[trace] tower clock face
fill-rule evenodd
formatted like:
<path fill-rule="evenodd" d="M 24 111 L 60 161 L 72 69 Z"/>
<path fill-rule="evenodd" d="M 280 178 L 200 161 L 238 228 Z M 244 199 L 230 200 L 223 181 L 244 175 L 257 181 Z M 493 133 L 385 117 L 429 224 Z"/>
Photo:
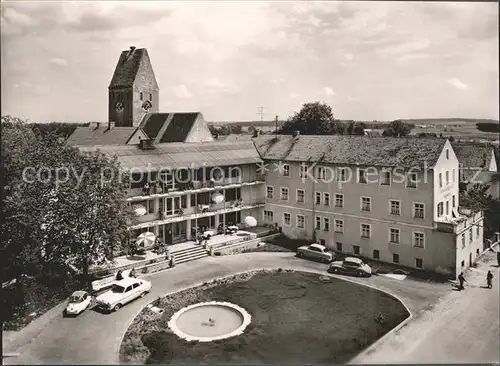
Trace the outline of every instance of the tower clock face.
<path fill-rule="evenodd" d="M 124 107 L 122 102 L 117 102 L 115 106 L 115 107 L 118 112 L 123 111 Z"/>
<path fill-rule="evenodd" d="M 147 101 L 143 103 L 142 108 L 144 111 L 148 112 L 152 107 L 152 105 L 150 101 Z"/>

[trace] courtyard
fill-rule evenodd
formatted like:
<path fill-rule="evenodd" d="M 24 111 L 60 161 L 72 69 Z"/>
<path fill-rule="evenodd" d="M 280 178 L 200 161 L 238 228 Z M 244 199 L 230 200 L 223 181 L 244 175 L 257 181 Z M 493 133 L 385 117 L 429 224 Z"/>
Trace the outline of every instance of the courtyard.
<path fill-rule="evenodd" d="M 165 311 L 158 319 L 147 307 L 141 312 L 127 332 L 120 350 L 120 363 L 175 364 L 206 364 L 235 363 L 241 364 L 308 363 L 345 363 L 365 348 L 410 316 L 404 305 L 392 296 L 372 288 L 333 278 L 310 273 L 281 270 L 250 272 L 230 277 L 170 295 L 155 302 L 155 306 Z M 187 306 L 210 301 L 229 302 L 245 308 L 251 315 L 251 322 L 242 335 L 211 342 L 189 342 L 172 333 L 167 324 L 174 313 Z M 220 322 L 226 321 L 218 318 Z"/>

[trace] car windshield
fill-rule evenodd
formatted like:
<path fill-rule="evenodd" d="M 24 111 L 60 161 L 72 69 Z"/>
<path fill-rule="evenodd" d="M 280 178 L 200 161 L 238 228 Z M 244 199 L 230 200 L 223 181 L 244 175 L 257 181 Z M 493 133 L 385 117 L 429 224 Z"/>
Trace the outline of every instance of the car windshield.
<path fill-rule="evenodd" d="M 77 296 L 71 296 L 69 300 L 70 303 L 79 303 L 83 301 L 83 299 L 81 297 Z"/>
<path fill-rule="evenodd" d="M 114 285 L 112 288 L 112 292 L 117 293 L 123 293 L 125 289 L 123 289 L 125 288 L 119 285 Z"/>

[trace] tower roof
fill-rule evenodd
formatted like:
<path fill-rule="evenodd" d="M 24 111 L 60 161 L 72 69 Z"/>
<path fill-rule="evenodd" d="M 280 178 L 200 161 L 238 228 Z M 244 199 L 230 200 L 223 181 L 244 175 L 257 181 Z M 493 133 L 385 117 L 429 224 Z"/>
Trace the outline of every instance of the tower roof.
<path fill-rule="evenodd" d="M 111 81 L 108 89 L 128 87 L 132 87 L 139 69 L 141 61 L 143 57 L 148 57 L 147 49 L 143 48 L 136 49 L 135 47 L 131 47 L 130 49 L 122 52 L 116 67 Z"/>

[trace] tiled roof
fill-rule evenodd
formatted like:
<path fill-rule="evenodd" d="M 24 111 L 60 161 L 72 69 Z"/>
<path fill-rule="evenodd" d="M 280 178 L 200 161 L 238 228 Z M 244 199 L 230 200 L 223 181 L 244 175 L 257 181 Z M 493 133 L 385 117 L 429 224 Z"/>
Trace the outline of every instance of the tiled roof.
<path fill-rule="evenodd" d="M 141 59 L 143 55 L 147 55 L 147 50 L 143 48 L 138 49 L 122 51 L 114 73 L 112 79 L 110 83 L 109 88 L 125 87 L 131 87 L 134 82 L 140 65 Z"/>
<path fill-rule="evenodd" d="M 151 113 L 145 115 L 139 127 L 143 130 L 150 139 L 155 139 L 165 123 L 169 116 L 169 113 Z"/>
<path fill-rule="evenodd" d="M 128 170 L 133 169 L 138 172 L 156 171 L 162 169 L 199 168 L 205 166 L 233 166 L 243 164 L 249 164 L 258 163 L 262 161 L 254 146 L 252 141 L 244 142 L 223 142 L 179 143 L 170 143 L 156 144 L 152 150 L 141 150 L 137 145 L 109 146 L 84 146 L 79 148 L 83 152 L 90 152 L 98 150 L 110 156 L 116 156 L 123 169 Z"/>
<path fill-rule="evenodd" d="M 163 135 L 160 141 L 161 143 L 168 142 L 181 142 L 185 141 L 195 122 L 199 114 L 200 113 L 175 113 L 173 117 Z"/>
<path fill-rule="evenodd" d="M 188 136 L 194 124 L 200 113 L 198 111 L 193 113 L 152 113 L 145 115 L 139 127 L 146 133 L 148 137 L 160 143 L 173 142 L 184 142 Z"/>
<path fill-rule="evenodd" d="M 265 135 L 254 139 L 255 145 L 261 156 L 265 160 L 300 161 L 321 161 L 325 163 L 353 165 L 390 166 L 412 167 L 422 166 L 426 160 L 428 167 L 434 166 L 447 140 L 443 139 L 376 137 L 354 136 L 341 136 L 337 135 L 323 136 L 301 135 L 295 138 L 288 135 L 278 135 L 277 139 L 271 135 Z"/>
<path fill-rule="evenodd" d="M 109 129 L 107 123 L 103 123 L 100 127 L 96 128 L 92 127 L 78 127 L 68 138 L 66 142 L 71 145 L 124 145 L 135 131 L 136 131 L 137 127 L 114 127 Z"/>
<path fill-rule="evenodd" d="M 475 144 L 459 143 L 452 143 L 453 149 L 461 165 L 462 163 L 464 167 L 473 168 L 488 168 L 492 155 L 493 148 L 490 146 L 483 146 Z M 485 159 L 487 165 L 485 167 Z"/>

